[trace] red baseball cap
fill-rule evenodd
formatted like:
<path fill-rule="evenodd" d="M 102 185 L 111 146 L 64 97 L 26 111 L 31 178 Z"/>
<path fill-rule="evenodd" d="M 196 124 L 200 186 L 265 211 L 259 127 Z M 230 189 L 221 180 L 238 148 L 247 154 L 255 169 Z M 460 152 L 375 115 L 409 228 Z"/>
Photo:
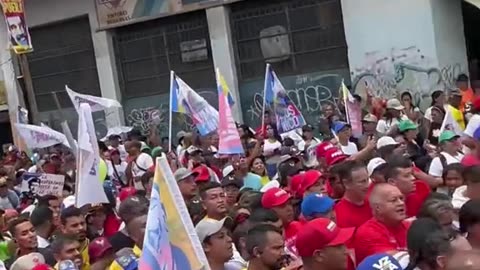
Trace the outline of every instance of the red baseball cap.
<path fill-rule="evenodd" d="M 324 157 L 324 156 L 328 150 L 335 148 L 337 148 L 329 141 L 324 141 L 317 146 L 316 151 L 316 155 L 317 159 Z"/>
<path fill-rule="evenodd" d="M 338 246 L 347 243 L 352 238 L 355 228 L 340 228 L 331 220 L 324 218 L 317 218 L 304 225 L 297 235 L 296 244 L 298 255 L 302 257 L 312 257 L 316 250 L 320 250 L 326 247 Z"/>
<path fill-rule="evenodd" d="M 108 251 L 112 251 L 113 253 L 113 248 L 112 246 L 106 237 L 99 237 L 90 242 L 90 243 L 88 247 L 88 252 L 90 260 L 90 263 L 93 263 L 99 259 L 105 256 Z"/>
<path fill-rule="evenodd" d="M 317 183 L 317 182 L 321 176 L 322 178 L 322 173 L 317 170 L 310 170 L 306 172 L 305 172 L 301 186 L 299 190 L 299 195 L 302 196 L 305 192 L 308 189 Z"/>
<path fill-rule="evenodd" d="M 122 189 L 121 190 L 118 197 L 121 202 L 128 198 L 128 197 L 133 196 L 136 194 L 137 190 L 133 187 L 126 187 Z"/>
<path fill-rule="evenodd" d="M 198 175 L 195 177 L 195 181 L 198 182 L 205 182 L 210 180 L 210 173 L 207 167 L 203 165 L 201 165 L 192 170 L 192 173 L 196 173 Z"/>
<path fill-rule="evenodd" d="M 461 164 L 466 167 L 474 166 L 479 165 L 480 165 L 480 160 L 476 157 L 473 155 L 465 155 L 465 157 L 461 160 Z"/>
<path fill-rule="evenodd" d="M 261 202 L 263 207 L 267 209 L 270 209 L 274 207 L 280 206 L 288 202 L 291 197 L 289 193 L 288 193 L 284 190 L 280 188 L 272 187 L 274 188 L 269 189 L 262 195 Z"/>
<path fill-rule="evenodd" d="M 345 155 L 341 150 L 337 148 L 335 148 L 328 150 L 325 154 L 326 165 L 331 166 L 342 161 L 343 161 L 348 158 L 348 155 Z"/>
<path fill-rule="evenodd" d="M 300 190 L 302 183 L 304 179 L 304 173 L 300 173 L 300 174 L 295 175 L 291 178 L 290 185 L 290 192 L 292 196 L 296 196 L 296 195 Z"/>

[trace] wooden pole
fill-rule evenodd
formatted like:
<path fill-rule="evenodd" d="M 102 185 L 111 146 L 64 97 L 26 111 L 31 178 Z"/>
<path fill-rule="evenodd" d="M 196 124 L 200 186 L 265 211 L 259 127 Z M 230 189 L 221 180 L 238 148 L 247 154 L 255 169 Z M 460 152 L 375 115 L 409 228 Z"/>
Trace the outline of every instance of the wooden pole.
<path fill-rule="evenodd" d="M 23 78 L 26 92 L 27 94 L 29 105 L 29 112 L 31 115 L 32 122 L 35 124 L 39 124 L 38 114 L 38 110 L 33 84 L 29 67 L 28 60 L 26 54 L 21 54 L 17 55 L 22 73 Z"/>

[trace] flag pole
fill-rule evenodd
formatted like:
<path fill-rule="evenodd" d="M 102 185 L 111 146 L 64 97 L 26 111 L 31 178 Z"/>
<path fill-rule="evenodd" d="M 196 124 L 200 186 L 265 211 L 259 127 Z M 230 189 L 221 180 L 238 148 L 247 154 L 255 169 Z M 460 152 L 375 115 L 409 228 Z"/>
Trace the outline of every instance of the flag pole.
<path fill-rule="evenodd" d="M 169 110 L 169 141 L 168 152 L 171 152 L 172 150 L 172 121 L 173 123 L 172 115 L 173 117 L 172 108 L 172 100 L 173 96 L 172 95 L 173 85 L 175 77 L 174 71 L 171 71 L 170 91 L 170 95 Z"/>
<path fill-rule="evenodd" d="M 264 132 L 265 118 L 266 100 L 266 92 L 268 81 L 268 73 L 270 68 L 270 64 L 267 63 L 266 67 L 265 78 L 263 95 L 263 99 L 262 114 L 262 123 L 261 128 L 262 136 L 264 136 Z"/>

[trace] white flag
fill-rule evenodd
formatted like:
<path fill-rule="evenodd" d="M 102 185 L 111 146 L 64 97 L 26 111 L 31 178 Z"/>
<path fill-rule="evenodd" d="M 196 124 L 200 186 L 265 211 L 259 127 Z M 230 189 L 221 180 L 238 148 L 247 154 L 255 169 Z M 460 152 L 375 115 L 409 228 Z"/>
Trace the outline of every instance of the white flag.
<path fill-rule="evenodd" d="M 16 123 L 15 126 L 19 134 L 23 139 L 26 145 L 31 149 L 40 148 L 44 148 L 52 146 L 58 144 L 63 144 L 70 148 L 70 146 L 65 135 L 52 129 L 47 126 L 40 126 L 25 124 Z"/>
<path fill-rule="evenodd" d="M 461 136 L 463 135 L 463 131 L 459 124 L 458 124 L 454 118 L 452 113 L 450 109 L 450 105 L 446 105 L 445 108 L 446 113 L 441 127 L 440 129 L 440 133 L 441 133 L 446 130 L 449 130 L 454 132 L 458 135 Z"/>
<path fill-rule="evenodd" d="M 82 103 L 86 103 L 90 105 L 92 113 L 93 112 L 100 111 L 104 110 L 108 108 L 118 107 L 122 107 L 120 103 L 116 100 L 100 97 L 90 95 L 80 94 L 72 90 L 67 86 L 65 86 L 67 92 L 74 106 L 78 113 L 81 102 Z"/>
<path fill-rule="evenodd" d="M 77 207 L 81 207 L 87 204 L 109 203 L 99 177 L 99 168 L 100 156 L 92 115 L 92 111 L 90 105 L 86 103 L 81 103 L 79 108 L 77 158 L 77 177 L 76 181 L 77 185 L 76 204 Z"/>

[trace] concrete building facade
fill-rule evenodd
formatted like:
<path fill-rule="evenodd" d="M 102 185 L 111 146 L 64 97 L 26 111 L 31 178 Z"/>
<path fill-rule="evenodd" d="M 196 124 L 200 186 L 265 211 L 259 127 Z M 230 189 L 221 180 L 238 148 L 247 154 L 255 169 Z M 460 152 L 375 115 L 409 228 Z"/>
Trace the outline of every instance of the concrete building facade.
<path fill-rule="evenodd" d="M 146 132 L 155 124 L 163 135 L 168 133 L 169 71 L 173 70 L 213 105 L 218 106 L 214 70 L 219 67 L 236 100 L 232 113 L 237 120 L 254 126 L 260 123 L 265 62 L 271 62 L 292 99 L 311 123 L 317 120 L 325 103 L 336 105 L 338 98 L 338 89 L 342 80 L 361 96 L 395 97 L 405 90 L 411 92 L 417 105 L 426 108 L 431 91 L 453 87 L 455 79 L 460 73 L 477 73 L 479 37 L 468 32 L 478 10 L 472 5 L 460 0 L 304 0 L 182 1 L 184 8 L 168 0 L 142 1 L 143 8 L 124 6 L 133 13 L 124 18 L 126 12 L 105 17 L 101 13 L 107 9 L 99 4 L 110 1 L 44 0 L 25 0 L 26 14 L 35 52 L 28 56 L 39 112 L 35 113 L 34 122 L 46 122 L 53 125 L 63 118 L 69 119 L 72 130 L 76 130 L 76 115 L 64 90 L 66 84 L 75 91 L 117 99 L 123 104 L 123 109 L 98 113 L 94 116 L 100 137 L 110 127 L 126 124 L 135 126 Z M 7 87 L 10 104 L 19 103 L 23 96 L 18 90 L 19 85 L 10 83 Z M 191 128 L 189 119 L 175 114 L 174 122 L 175 130 Z M 6 82 L 13 65 L 2 65 L 2 78 Z M 52 98 L 52 91 L 59 97 L 62 109 L 59 114 Z M 2 23 L 2 44 L 6 44 L 6 29 Z M 8 50 L 1 50 L 0 59 L 9 59 Z M 109 19 L 114 20 L 113 25 L 107 25 Z M 11 95 L 18 95 L 17 101 Z"/>

